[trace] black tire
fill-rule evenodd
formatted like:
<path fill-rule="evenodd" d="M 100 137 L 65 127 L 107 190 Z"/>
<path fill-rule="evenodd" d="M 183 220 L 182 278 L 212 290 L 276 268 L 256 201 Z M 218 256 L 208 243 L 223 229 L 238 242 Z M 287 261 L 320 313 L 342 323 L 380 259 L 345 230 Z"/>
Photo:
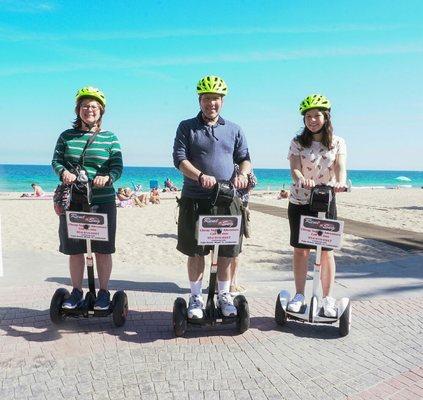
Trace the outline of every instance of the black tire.
<path fill-rule="evenodd" d="M 276 302 L 275 311 L 275 320 L 278 325 L 281 326 L 285 325 L 285 324 L 287 321 L 287 315 L 281 304 L 279 294 L 278 294 Z"/>
<path fill-rule="evenodd" d="M 63 323 L 66 318 L 62 311 L 62 305 L 65 299 L 70 296 L 69 291 L 64 288 L 58 288 L 55 292 L 51 300 L 50 307 L 50 318 L 53 324 L 59 325 Z"/>
<path fill-rule="evenodd" d="M 239 295 L 234 298 L 234 304 L 237 310 L 237 319 L 236 324 L 238 332 L 241 334 L 248 330 L 250 326 L 250 321 L 249 308 L 248 303 L 246 299 L 243 295 Z"/>
<path fill-rule="evenodd" d="M 339 333 L 341 337 L 344 337 L 348 335 L 350 330 L 351 320 L 351 302 L 349 301 L 347 306 L 340 318 L 339 321 Z"/>
<path fill-rule="evenodd" d="M 112 299 L 113 309 L 113 322 L 116 327 L 122 327 L 125 323 L 127 318 L 128 312 L 128 301 L 126 293 L 123 291 L 119 291 L 114 294 Z"/>
<path fill-rule="evenodd" d="M 184 335 L 186 331 L 187 327 L 187 320 L 188 316 L 187 309 L 187 304 L 184 298 L 179 297 L 174 301 L 173 312 L 173 327 L 175 336 L 180 337 Z"/>

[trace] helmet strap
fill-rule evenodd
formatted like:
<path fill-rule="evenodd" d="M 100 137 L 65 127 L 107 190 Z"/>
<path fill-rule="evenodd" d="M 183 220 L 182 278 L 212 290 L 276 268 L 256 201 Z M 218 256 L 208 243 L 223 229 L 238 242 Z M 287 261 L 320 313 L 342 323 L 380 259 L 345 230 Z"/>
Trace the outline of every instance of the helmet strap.
<path fill-rule="evenodd" d="M 202 117 L 205 122 L 216 122 L 218 120 L 219 116 L 219 113 L 216 118 L 210 118 L 206 116 L 203 112 L 204 111 L 201 111 Z"/>
<path fill-rule="evenodd" d="M 98 131 L 99 129 L 97 122 L 93 123 L 94 124 L 89 124 L 85 122 L 85 121 L 81 119 L 83 125 L 87 128 L 88 128 L 89 131 Z M 97 129 L 94 129 L 95 128 Z"/>

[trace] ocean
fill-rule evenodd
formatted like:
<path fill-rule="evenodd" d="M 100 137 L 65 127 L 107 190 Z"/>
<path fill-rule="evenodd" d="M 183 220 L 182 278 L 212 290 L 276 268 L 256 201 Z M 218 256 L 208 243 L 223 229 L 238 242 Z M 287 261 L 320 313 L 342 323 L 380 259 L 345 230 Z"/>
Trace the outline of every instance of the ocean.
<path fill-rule="evenodd" d="M 31 183 L 38 183 L 46 191 L 53 191 L 59 182 L 50 165 L 24 165 L 0 164 L 0 192 L 32 192 Z M 393 187 L 397 186 L 412 187 L 423 187 L 423 171 L 389 171 L 367 170 L 348 170 L 348 177 L 352 183 L 353 187 Z M 141 184 L 144 190 L 148 189 L 150 180 L 157 180 L 162 188 L 163 182 L 168 176 L 180 189 L 182 185 L 182 174 L 173 167 L 125 167 L 121 179 L 115 183 L 115 187 L 123 187 Z M 291 184 L 290 170 L 286 169 L 262 169 L 258 168 L 254 170 L 258 180 L 257 190 L 278 190 Z"/>

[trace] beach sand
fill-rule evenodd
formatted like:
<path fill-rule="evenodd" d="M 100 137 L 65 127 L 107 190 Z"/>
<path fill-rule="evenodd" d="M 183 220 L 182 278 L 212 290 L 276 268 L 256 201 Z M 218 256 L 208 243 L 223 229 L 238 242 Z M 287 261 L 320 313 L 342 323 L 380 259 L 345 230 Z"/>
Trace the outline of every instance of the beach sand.
<path fill-rule="evenodd" d="M 381 188 L 353 188 L 352 192 L 344 193 L 338 193 L 336 198 L 339 219 L 350 219 L 382 226 L 418 232 L 423 232 L 423 190 L 416 188 L 387 189 Z M 251 202 L 267 204 L 287 208 L 289 203 L 287 199 L 278 200 L 276 192 L 262 192 L 253 192 L 250 198 Z"/>
<path fill-rule="evenodd" d="M 129 274 L 140 269 L 155 271 L 159 268 L 169 269 L 185 267 L 186 257 L 176 250 L 177 227 L 175 219 L 177 215 L 176 201 L 173 194 L 164 194 L 162 203 L 141 208 L 118 208 L 117 252 L 114 257 L 114 264 L 123 266 Z M 1 193 L 0 198 L 0 211 L 2 222 L 3 252 L 15 252 L 23 249 L 27 252 L 43 252 L 58 255 L 58 218 L 54 212 L 51 200 L 20 200 L 17 193 Z M 338 195 L 339 217 L 419 232 L 423 232 L 423 190 L 417 189 L 384 190 L 380 189 L 358 189 L 350 193 Z M 242 256 L 242 266 L 244 271 L 270 268 L 284 270 L 290 269 L 292 250 L 289 245 L 289 228 L 287 219 L 252 211 L 252 238 L 245 240 Z M 336 251 L 337 265 L 381 262 L 407 254 L 407 252 L 377 241 L 363 239 L 352 235 L 344 234 L 342 249 Z M 277 192 L 257 192 L 251 196 L 251 201 L 287 207 L 287 200 L 276 200 Z"/>

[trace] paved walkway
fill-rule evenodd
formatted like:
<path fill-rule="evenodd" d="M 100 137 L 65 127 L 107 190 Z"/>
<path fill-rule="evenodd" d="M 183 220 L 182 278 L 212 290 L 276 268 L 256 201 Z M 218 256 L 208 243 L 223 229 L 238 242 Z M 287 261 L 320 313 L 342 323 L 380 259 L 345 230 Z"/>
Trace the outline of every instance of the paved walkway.
<path fill-rule="evenodd" d="M 113 327 L 110 319 L 70 320 L 60 330 L 51 325 L 48 310 L 51 297 L 56 288 L 68 283 L 66 257 L 37 254 L 5 253 L 4 258 L 5 275 L 0 281 L 0 399 L 256 399 L 352 399 L 423 399 L 423 312 L 422 280 L 423 253 L 417 253 L 381 264 L 365 264 L 362 269 L 353 266 L 344 268 L 337 277 L 336 290 L 353 298 L 353 324 L 350 336 L 339 338 L 337 326 L 319 326 L 290 322 L 282 329 L 273 321 L 275 297 L 282 285 L 292 284 L 290 272 L 267 270 L 240 276 L 249 289 L 247 295 L 251 313 L 251 329 L 242 335 L 237 335 L 232 326 L 190 329 L 185 338 L 174 338 L 171 325 L 171 314 L 174 298 L 188 293 L 184 268 L 169 268 L 163 271 L 140 271 L 138 276 L 126 274 L 124 268 L 115 268 L 111 289 L 125 289 L 129 297 L 130 312 L 126 327 L 118 329 Z"/>

